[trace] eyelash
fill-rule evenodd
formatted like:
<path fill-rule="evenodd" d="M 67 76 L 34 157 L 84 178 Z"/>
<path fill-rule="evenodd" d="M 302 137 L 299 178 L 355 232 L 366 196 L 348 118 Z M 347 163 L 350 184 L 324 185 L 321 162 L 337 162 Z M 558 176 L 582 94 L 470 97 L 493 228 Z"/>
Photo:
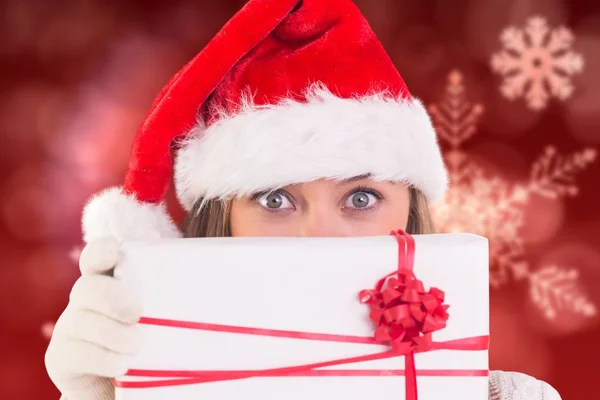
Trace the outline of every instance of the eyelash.
<path fill-rule="evenodd" d="M 288 195 L 285 191 L 281 190 L 276 190 L 272 191 L 265 191 L 256 193 L 251 196 L 251 200 L 257 204 L 258 208 L 262 211 L 272 214 L 281 214 L 282 212 L 281 210 L 277 209 L 271 209 L 267 207 L 263 207 L 262 205 L 258 204 L 257 200 L 261 197 L 268 194 L 275 193 L 287 198 L 287 200 L 293 203 L 293 202 L 290 195 Z"/>
<path fill-rule="evenodd" d="M 344 201 L 349 197 L 357 193 L 367 193 L 372 195 L 376 197 L 379 201 L 383 200 L 383 196 L 377 191 L 367 187 L 359 186 L 352 190 L 344 197 Z M 276 193 L 287 198 L 292 204 L 293 202 L 289 195 L 285 191 L 281 190 L 276 190 L 274 191 L 265 191 L 256 193 L 251 196 L 251 200 L 255 202 L 261 197 L 267 194 Z M 365 208 L 350 208 L 351 212 L 355 212 L 359 213 L 372 211 L 375 206 L 371 207 Z M 273 214 L 277 214 L 282 212 L 278 209 L 271 209 L 258 205 L 261 210 Z"/>
<path fill-rule="evenodd" d="M 358 187 L 349 192 L 345 197 L 344 200 L 353 195 L 357 193 L 367 193 L 372 195 L 376 197 L 379 201 L 383 200 L 383 196 L 377 191 L 368 187 L 358 186 Z M 366 212 L 372 211 L 377 206 L 372 206 L 365 208 L 350 208 L 351 212 L 361 213 Z"/>

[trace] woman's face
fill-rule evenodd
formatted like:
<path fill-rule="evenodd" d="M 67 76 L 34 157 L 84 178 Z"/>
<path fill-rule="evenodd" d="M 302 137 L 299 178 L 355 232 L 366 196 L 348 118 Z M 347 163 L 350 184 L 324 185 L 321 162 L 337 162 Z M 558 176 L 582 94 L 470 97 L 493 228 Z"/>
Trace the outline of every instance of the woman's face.
<path fill-rule="evenodd" d="M 388 235 L 392 230 L 405 228 L 408 220 L 410 197 L 408 186 L 402 183 L 377 182 L 365 177 L 359 177 L 348 180 L 340 181 L 322 179 L 313 182 L 288 186 L 276 191 L 261 193 L 233 200 L 231 212 L 231 236 L 299 236 L 304 237 Z"/>

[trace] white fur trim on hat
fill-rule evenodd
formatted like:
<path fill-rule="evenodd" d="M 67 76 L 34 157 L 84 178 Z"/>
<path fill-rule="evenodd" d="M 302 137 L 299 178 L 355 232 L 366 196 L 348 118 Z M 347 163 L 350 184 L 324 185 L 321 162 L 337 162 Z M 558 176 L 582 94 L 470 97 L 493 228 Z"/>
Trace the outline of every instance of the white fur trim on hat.
<path fill-rule="evenodd" d="M 443 198 L 447 185 L 447 175 L 434 128 L 425 108 L 419 100 L 397 99 L 381 94 L 352 99 L 341 99 L 319 85 L 313 86 L 306 96 L 306 103 L 287 99 L 273 106 L 256 106 L 246 99 L 235 116 L 220 115 L 217 122 L 207 128 L 200 124 L 190 133 L 178 152 L 175 165 L 175 183 L 179 200 L 188 211 L 199 198 L 224 198 L 234 195 L 246 195 L 257 191 L 273 189 L 296 183 L 309 182 L 320 178 L 343 179 L 370 173 L 373 179 L 405 182 L 421 190 L 431 203 Z"/>
<path fill-rule="evenodd" d="M 109 237 L 113 238 L 120 242 L 125 240 L 168 238 L 180 237 L 181 233 L 169 215 L 164 204 L 153 204 L 140 202 L 132 196 L 122 193 L 121 189 L 116 187 L 105 190 L 93 197 L 84 209 L 82 223 L 84 242 L 89 243 L 98 239 Z"/>

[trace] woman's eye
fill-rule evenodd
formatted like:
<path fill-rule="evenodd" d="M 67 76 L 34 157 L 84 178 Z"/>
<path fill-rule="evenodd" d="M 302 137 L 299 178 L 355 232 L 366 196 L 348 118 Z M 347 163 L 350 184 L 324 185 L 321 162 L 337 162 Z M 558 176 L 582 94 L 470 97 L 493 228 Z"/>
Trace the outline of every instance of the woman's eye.
<path fill-rule="evenodd" d="M 258 203 L 263 207 L 270 210 L 283 209 L 292 209 L 293 206 L 289 199 L 283 194 L 278 192 L 272 192 L 261 195 L 257 199 Z"/>
<path fill-rule="evenodd" d="M 367 208 L 372 206 L 379 200 L 374 194 L 362 191 L 354 193 L 347 198 L 346 202 L 345 207 L 350 208 Z"/>

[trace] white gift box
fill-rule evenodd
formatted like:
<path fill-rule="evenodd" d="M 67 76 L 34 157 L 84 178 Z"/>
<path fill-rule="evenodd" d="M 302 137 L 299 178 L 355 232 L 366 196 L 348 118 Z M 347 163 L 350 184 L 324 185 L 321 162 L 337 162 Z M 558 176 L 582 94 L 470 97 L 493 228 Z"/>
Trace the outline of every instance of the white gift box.
<path fill-rule="evenodd" d="M 143 300 L 145 317 L 163 320 L 184 321 L 233 327 L 364 337 L 373 336 L 374 326 L 368 317 L 370 308 L 357 300 L 360 290 L 373 288 L 378 280 L 398 268 L 398 243 L 394 236 L 344 238 L 220 238 L 178 239 L 147 242 L 131 242 L 123 244 L 123 258 L 116 275 L 134 286 Z M 267 336 L 242 333 L 140 324 L 143 342 L 130 367 L 134 370 L 159 371 L 154 377 L 127 376 L 116 379 L 124 386 L 131 382 L 151 382 L 179 379 L 180 372 L 171 377 L 166 371 L 251 371 L 302 365 L 378 353 L 388 350 L 387 346 L 369 343 L 350 343 Z M 289 376 L 272 376 L 147 388 L 116 387 L 116 400 L 197 399 L 205 400 L 270 399 L 302 400 L 325 399 L 363 400 L 369 398 L 405 399 L 404 356 L 340 365 L 319 369 L 337 371 L 329 376 L 313 376 L 309 373 Z M 428 288 L 435 287 L 445 292 L 450 315 L 446 328 L 433 333 L 433 341 L 439 342 L 489 335 L 488 239 L 470 234 L 414 235 L 415 245 L 414 273 Z M 488 350 L 439 350 L 415 354 L 419 400 L 459 399 L 464 400 L 488 400 Z M 466 371 L 480 371 L 471 377 Z"/>

